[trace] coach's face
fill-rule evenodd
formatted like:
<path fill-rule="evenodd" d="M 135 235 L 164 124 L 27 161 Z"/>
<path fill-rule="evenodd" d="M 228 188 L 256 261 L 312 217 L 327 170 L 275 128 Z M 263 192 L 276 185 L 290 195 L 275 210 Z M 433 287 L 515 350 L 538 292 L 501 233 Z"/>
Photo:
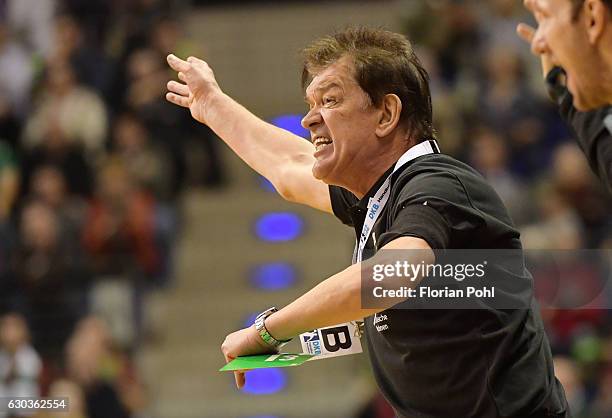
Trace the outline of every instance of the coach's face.
<path fill-rule="evenodd" d="M 600 3 L 597 7 L 593 8 L 589 6 L 583 7 L 577 18 L 573 19 L 573 8 L 571 0 L 525 0 L 525 4 L 533 13 L 538 23 L 533 45 L 537 52 L 549 55 L 553 65 L 559 65 L 564 69 L 567 75 L 567 86 L 574 98 L 574 106 L 580 110 L 586 110 L 601 106 L 607 103 L 606 97 L 602 95 L 600 81 L 602 66 L 598 49 L 601 34 L 600 27 L 604 18 L 600 13 L 605 13 L 605 6 L 598 0 L 592 3 Z"/>
<path fill-rule="evenodd" d="M 330 184 L 340 185 L 355 191 L 355 184 L 360 181 L 366 173 L 369 159 L 377 159 L 377 128 L 381 113 L 372 105 L 369 96 L 359 85 L 354 76 L 354 64 L 350 57 L 344 56 L 325 69 L 316 74 L 306 91 L 306 99 L 310 109 L 301 124 L 310 131 L 312 141 L 315 146 L 315 162 L 312 169 L 314 177 Z"/>

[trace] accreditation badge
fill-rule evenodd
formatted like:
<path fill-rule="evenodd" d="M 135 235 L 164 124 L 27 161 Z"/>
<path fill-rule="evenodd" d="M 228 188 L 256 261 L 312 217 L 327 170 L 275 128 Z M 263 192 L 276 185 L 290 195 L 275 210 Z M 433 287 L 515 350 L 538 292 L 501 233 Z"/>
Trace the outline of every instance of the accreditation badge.
<path fill-rule="evenodd" d="M 303 353 L 316 356 L 311 360 L 354 354 L 360 353 L 363 351 L 360 339 L 361 331 L 360 325 L 355 320 L 347 323 L 316 329 L 299 335 Z"/>

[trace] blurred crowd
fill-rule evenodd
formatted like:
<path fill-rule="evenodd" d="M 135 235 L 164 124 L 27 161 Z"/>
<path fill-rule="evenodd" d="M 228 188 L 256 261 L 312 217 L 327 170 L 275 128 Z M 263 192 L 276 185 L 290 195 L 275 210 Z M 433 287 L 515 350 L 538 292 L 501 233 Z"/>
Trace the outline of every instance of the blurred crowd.
<path fill-rule="evenodd" d="M 164 60 L 167 52 L 198 53 L 184 36 L 176 17 L 181 11 L 174 3 L 152 0 L 115 1 L 97 0 L 0 0 L 0 316 L 0 396 L 70 396 L 70 417 L 137 417 L 145 408 L 146 396 L 132 358 L 148 334 L 145 306 L 149 292 L 171 286 L 173 271 L 172 249 L 180 226 L 179 196 L 185 185 L 219 186 L 224 181 L 211 131 L 192 121 L 188 113 L 164 101 L 165 83 L 170 75 Z"/>
<path fill-rule="evenodd" d="M 0 316 L 0 396 L 65 396 L 71 399 L 70 417 L 134 417 L 143 414 L 147 395 L 132 358 L 147 335 L 146 303 L 149 292 L 172 285 L 173 267 L 172 249 L 181 225 L 179 197 L 185 185 L 221 186 L 224 179 L 213 136 L 207 128 L 192 121 L 188 113 L 164 101 L 165 83 L 171 76 L 164 62 L 168 50 L 183 56 L 199 54 L 197 47 L 183 35 L 178 19 L 183 3 L 157 0 L 1 0 L 0 5 Z M 525 248 L 562 250 L 597 249 L 608 256 L 608 276 L 612 261 L 612 219 L 612 201 L 592 175 L 584 157 L 545 94 L 538 63 L 515 33 L 516 23 L 530 20 L 519 1 L 430 0 L 402 2 L 403 27 L 431 75 L 435 123 L 443 150 L 473 165 L 495 186 L 520 228 Z M 612 315 L 608 309 L 545 309 L 543 313 L 556 360 L 556 370 L 577 418 L 612 417 Z M 570 298 L 586 285 L 594 267 L 580 258 L 567 267 L 577 277 Z M 390 413 L 383 402 L 373 402 L 363 416 L 382 417 Z M 612 295 L 601 294 L 609 306 Z"/>

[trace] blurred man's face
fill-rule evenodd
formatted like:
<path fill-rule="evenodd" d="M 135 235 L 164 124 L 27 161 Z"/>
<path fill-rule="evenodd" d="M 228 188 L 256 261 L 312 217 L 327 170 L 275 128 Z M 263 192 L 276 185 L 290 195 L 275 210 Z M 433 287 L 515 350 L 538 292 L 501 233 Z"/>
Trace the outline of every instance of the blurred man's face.
<path fill-rule="evenodd" d="M 330 184 L 335 184 L 351 188 L 364 175 L 362 163 L 369 158 L 376 158 L 375 150 L 378 142 L 375 132 L 378 121 L 378 115 L 367 94 L 361 89 L 354 76 L 354 65 L 350 57 L 344 56 L 317 74 L 306 90 L 306 100 L 310 108 L 309 113 L 302 119 L 302 125 L 310 131 L 315 150 L 314 156 L 316 160 L 312 169 L 314 177 Z"/>
<path fill-rule="evenodd" d="M 567 86 L 574 98 L 574 106 L 581 111 L 606 105 L 609 99 L 603 95 L 600 83 L 601 67 L 596 46 L 589 41 L 586 18 L 583 11 L 574 19 L 573 6 L 571 0 L 528 0 L 524 3 L 532 12 L 538 23 L 538 27 L 535 36 L 534 42 L 539 53 L 548 54 L 554 65 L 561 66 L 567 73 Z"/>

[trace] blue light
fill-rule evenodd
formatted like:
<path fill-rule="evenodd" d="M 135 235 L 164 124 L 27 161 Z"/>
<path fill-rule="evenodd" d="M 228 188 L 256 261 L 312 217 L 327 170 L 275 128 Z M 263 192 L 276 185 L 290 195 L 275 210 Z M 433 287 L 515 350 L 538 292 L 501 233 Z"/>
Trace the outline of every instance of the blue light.
<path fill-rule="evenodd" d="M 274 212 L 261 216 L 256 223 L 255 228 L 257 236 L 262 240 L 272 242 L 278 242 L 289 241 L 295 239 L 302 234 L 303 228 L 303 221 L 298 215 L 288 212 Z"/>
<path fill-rule="evenodd" d="M 257 316 L 259 315 L 259 312 L 257 313 L 250 314 L 245 318 L 243 323 L 245 328 L 247 328 L 253 325 Z"/>
<path fill-rule="evenodd" d="M 263 189 L 267 191 L 276 193 L 277 192 L 273 184 L 266 178 L 262 176 L 259 176 L 259 181 L 260 185 Z"/>
<path fill-rule="evenodd" d="M 274 125 L 278 127 L 286 130 L 298 136 L 305 138 L 309 138 L 310 136 L 309 131 L 301 126 L 301 121 L 304 115 L 292 114 L 285 115 L 281 115 L 272 119 L 271 122 Z"/>
<path fill-rule="evenodd" d="M 254 268 L 251 274 L 251 281 L 254 286 L 260 289 L 270 291 L 274 291 L 286 289 L 295 283 L 297 274 L 295 269 L 291 264 L 287 263 L 278 262 L 260 265 Z"/>
<path fill-rule="evenodd" d="M 254 395 L 268 395 L 276 393 L 284 389 L 287 384 L 287 378 L 285 372 L 280 369 L 274 368 L 267 369 L 259 369 L 251 370 L 246 372 L 246 383 L 242 390 L 246 393 Z"/>

